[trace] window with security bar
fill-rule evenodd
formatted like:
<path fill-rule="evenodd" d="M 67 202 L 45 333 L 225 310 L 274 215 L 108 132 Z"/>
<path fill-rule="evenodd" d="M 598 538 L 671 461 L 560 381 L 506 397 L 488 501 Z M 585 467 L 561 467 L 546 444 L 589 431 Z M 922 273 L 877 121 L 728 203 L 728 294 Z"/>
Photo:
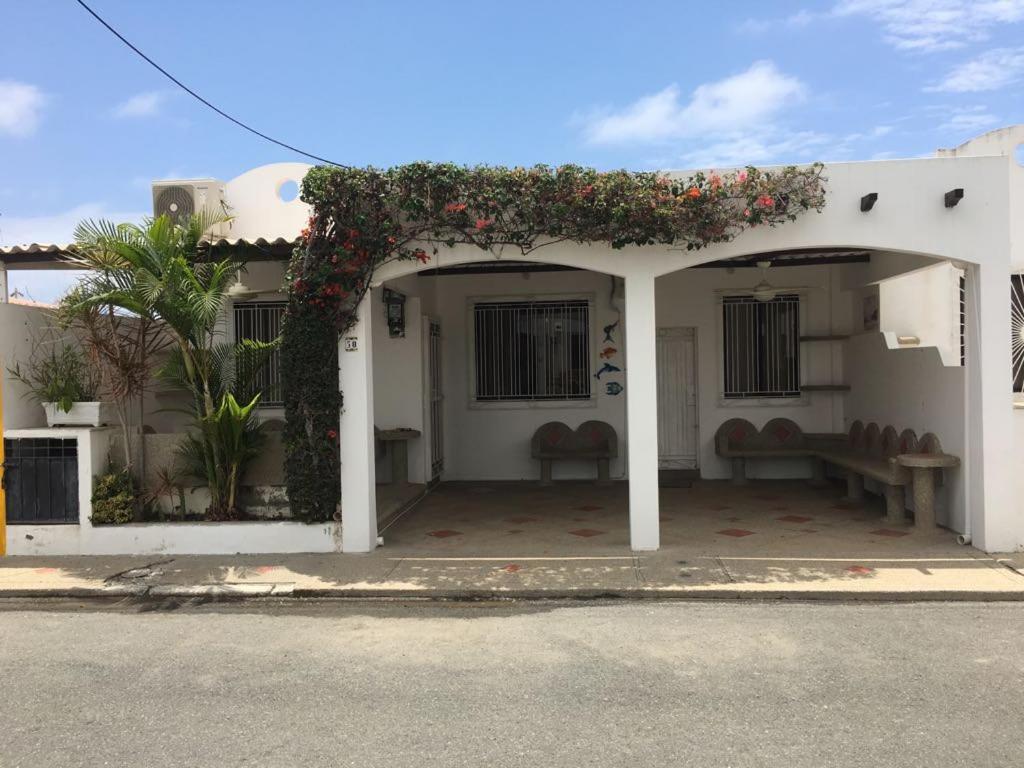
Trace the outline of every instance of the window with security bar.
<path fill-rule="evenodd" d="M 234 325 L 236 343 L 246 339 L 268 343 L 278 338 L 287 302 L 243 302 L 234 304 Z M 252 387 L 253 393 L 261 392 L 259 407 L 283 407 L 283 397 L 281 385 L 280 351 L 276 348 L 256 376 Z"/>
<path fill-rule="evenodd" d="M 477 401 L 531 401 L 582 400 L 590 398 L 590 331 L 589 302 L 585 300 L 527 301 L 478 303 L 474 305 L 475 377 L 475 397 Z"/>
<path fill-rule="evenodd" d="M 733 399 L 752 398 L 792 398 L 800 396 L 799 295 L 778 295 L 769 301 L 761 301 L 752 296 L 728 296 L 723 298 L 724 397 Z"/>

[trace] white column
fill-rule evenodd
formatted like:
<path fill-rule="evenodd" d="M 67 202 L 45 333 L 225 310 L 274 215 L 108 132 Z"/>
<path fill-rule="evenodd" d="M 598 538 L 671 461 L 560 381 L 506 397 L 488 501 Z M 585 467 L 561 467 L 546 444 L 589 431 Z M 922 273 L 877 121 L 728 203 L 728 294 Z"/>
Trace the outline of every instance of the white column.
<path fill-rule="evenodd" d="M 655 279 L 653 275 L 642 274 L 625 278 L 625 311 L 627 435 L 630 531 L 632 549 L 636 551 L 657 550 L 660 544 L 657 413 Z"/>
<path fill-rule="evenodd" d="M 378 544 L 375 480 L 374 426 L 371 309 L 374 294 L 368 292 L 358 310 L 358 324 L 339 339 L 339 379 L 344 398 L 340 419 L 340 445 L 342 508 L 342 548 L 344 552 L 372 552 Z"/>
<path fill-rule="evenodd" d="M 5 263 L 0 262 L 0 303 L 8 303 L 9 299 L 7 268 Z"/>
<path fill-rule="evenodd" d="M 1019 502 L 1013 498 L 1012 487 L 1019 457 L 1014 453 L 1010 330 L 1009 269 L 989 264 L 984 266 L 970 265 L 966 277 L 967 293 L 966 416 L 967 448 L 964 462 L 967 484 L 967 514 L 970 520 L 970 531 L 973 545 L 990 553 L 1016 550 L 1024 540 L 1024 520 Z"/>

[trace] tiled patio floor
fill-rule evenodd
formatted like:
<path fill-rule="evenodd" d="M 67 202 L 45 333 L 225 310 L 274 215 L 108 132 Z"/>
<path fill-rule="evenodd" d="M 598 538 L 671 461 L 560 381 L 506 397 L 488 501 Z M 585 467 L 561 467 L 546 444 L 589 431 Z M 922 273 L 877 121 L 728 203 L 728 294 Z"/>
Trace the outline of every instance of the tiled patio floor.
<path fill-rule="evenodd" d="M 912 553 L 934 556 L 945 551 L 962 557 L 965 551 L 948 530 L 921 531 L 912 525 L 892 526 L 884 522 L 884 503 L 871 495 L 862 508 L 843 504 L 839 485 L 817 490 L 800 481 L 757 481 L 740 488 L 723 481 L 698 481 L 690 488 L 661 488 L 661 547 L 688 551 L 699 555 L 777 557 L 858 557 Z M 629 554 L 628 485 L 623 482 L 601 487 L 590 483 L 566 482 L 547 488 L 525 483 L 444 483 L 384 532 L 385 550 L 389 555 L 537 556 L 620 555 Z"/>

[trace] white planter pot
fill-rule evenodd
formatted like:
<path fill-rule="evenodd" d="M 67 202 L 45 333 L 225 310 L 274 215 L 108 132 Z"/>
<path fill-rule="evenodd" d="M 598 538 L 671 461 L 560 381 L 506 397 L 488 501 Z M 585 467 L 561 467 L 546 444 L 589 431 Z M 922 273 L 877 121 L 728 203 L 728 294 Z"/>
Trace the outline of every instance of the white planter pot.
<path fill-rule="evenodd" d="M 104 402 L 74 402 L 69 412 L 62 411 L 56 403 L 43 403 L 48 426 L 101 426 L 114 423 L 116 418 L 112 404 Z"/>

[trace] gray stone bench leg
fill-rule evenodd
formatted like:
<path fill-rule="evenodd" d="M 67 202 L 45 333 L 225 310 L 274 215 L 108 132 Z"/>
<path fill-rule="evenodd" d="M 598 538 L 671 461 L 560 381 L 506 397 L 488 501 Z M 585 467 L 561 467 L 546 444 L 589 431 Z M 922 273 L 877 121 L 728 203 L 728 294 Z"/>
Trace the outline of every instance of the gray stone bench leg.
<path fill-rule="evenodd" d="M 552 476 L 552 459 L 540 459 L 541 467 L 540 485 L 545 486 L 553 485 Z"/>
<path fill-rule="evenodd" d="M 846 478 L 847 482 L 847 494 L 844 500 L 849 503 L 859 504 L 863 502 L 864 498 L 864 488 L 863 477 L 858 473 L 852 470 L 847 470 Z"/>
<path fill-rule="evenodd" d="M 932 529 L 936 526 L 935 503 L 935 486 L 933 470 L 928 468 L 913 468 L 912 473 L 914 508 L 914 523 L 917 528 Z"/>
<path fill-rule="evenodd" d="M 597 459 L 598 478 L 597 479 L 597 484 L 606 484 L 610 483 L 610 460 L 605 458 L 603 459 Z"/>
<path fill-rule="evenodd" d="M 746 466 L 746 460 L 742 457 L 732 457 L 732 476 L 731 481 L 733 485 L 747 485 Z"/>
<path fill-rule="evenodd" d="M 826 465 L 824 460 L 816 457 L 812 459 L 812 477 L 809 484 L 814 487 L 822 487 L 827 486 Z"/>
<path fill-rule="evenodd" d="M 902 486 L 886 485 L 884 489 L 886 504 L 886 514 L 887 522 L 895 524 L 904 522 L 905 517 L 904 496 L 904 491 Z"/>

